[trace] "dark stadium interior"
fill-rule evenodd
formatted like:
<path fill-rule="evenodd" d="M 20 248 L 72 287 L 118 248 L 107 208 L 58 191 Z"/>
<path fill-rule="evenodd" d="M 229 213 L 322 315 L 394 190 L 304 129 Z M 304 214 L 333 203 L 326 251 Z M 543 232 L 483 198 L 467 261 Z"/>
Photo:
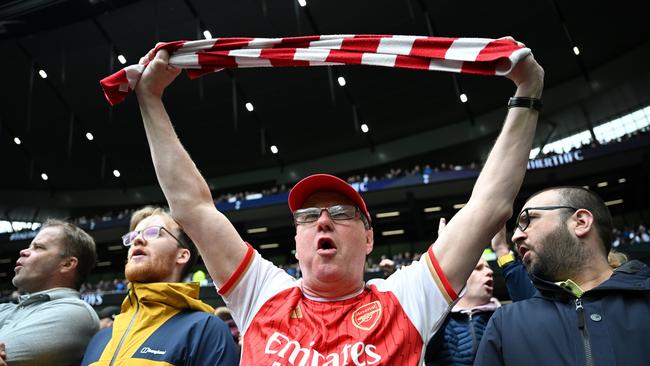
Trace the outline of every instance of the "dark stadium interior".
<path fill-rule="evenodd" d="M 0 220 L 37 222 L 52 216 L 71 219 L 99 217 L 150 204 L 163 204 L 164 199 L 157 185 L 135 97 L 110 108 L 99 87 L 99 80 L 123 67 L 116 57 L 123 54 L 131 65 L 159 41 L 202 39 L 206 28 L 215 37 L 280 37 L 319 34 L 396 34 L 495 38 L 510 35 L 529 46 L 546 72 L 544 102 L 534 146 L 565 137 L 650 105 L 650 33 L 647 29 L 647 6 L 642 2 L 602 3 L 552 0 L 525 3 L 510 0 L 471 3 L 423 0 L 333 2 L 309 0 L 304 8 L 295 1 L 245 0 L 233 2 L 186 0 L 91 0 L 85 1 L 28 0 L 3 2 L 0 6 L 0 68 L 4 70 L 0 92 L 0 154 L 4 166 L 0 187 Z M 514 85 L 505 78 L 368 67 L 330 67 L 227 70 L 190 81 L 182 74 L 164 97 L 179 136 L 211 186 L 215 198 L 227 193 L 256 192 L 282 185 L 290 186 L 302 177 L 321 171 L 345 178 L 367 174 L 380 176 L 391 169 L 449 165 L 478 170 L 499 130 Z M 607 201 L 623 200 L 610 206 L 617 228 L 650 223 L 650 135 L 608 144 L 608 151 L 579 162 L 529 171 L 514 209 L 518 211 L 527 195 L 548 185 L 567 184 L 591 187 Z M 435 239 L 439 217 L 451 217 L 470 195 L 473 177 L 436 183 L 403 186 L 364 193 L 371 213 L 399 211 L 398 217 L 374 218 L 375 261 L 382 255 L 420 252 Z M 243 236 L 266 257 L 279 264 L 293 263 L 294 230 L 286 202 L 225 212 Z M 94 280 L 113 278 L 121 274 L 127 249 L 120 247 L 120 236 L 128 229 L 126 220 L 108 220 L 90 232 L 97 240 L 100 264 Z M 15 240 L 7 233 L 0 235 L 0 289 L 8 289 L 19 250 L 27 246 L 30 238 Z M 630 247 L 632 256 L 650 263 L 650 243 L 646 248 Z M 498 297 L 507 298 L 501 282 L 494 287 Z M 369 135 L 359 130 L 362 122 L 370 127 Z M 346 77 L 344 88 L 336 82 L 339 76 Z M 404 230 L 400 235 L 382 235 L 393 230 Z M 266 243 L 278 243 L 276 248 L 259 248 Z M 251 113 L 244 107 L 248 101 L 255 106 Z M 270 145 L 277 145 L 279 154 L 270 153 Z M 469 100 L 461 104 L 459 94 L 465 93 Z M 267 228 L 259 233 L 248 233 L 248 229 Z M 441 207 L 432 213 L 423 211 L 429 207 Z M 47 78 L 39 77 L 39 70 L 46 70 Z"/>

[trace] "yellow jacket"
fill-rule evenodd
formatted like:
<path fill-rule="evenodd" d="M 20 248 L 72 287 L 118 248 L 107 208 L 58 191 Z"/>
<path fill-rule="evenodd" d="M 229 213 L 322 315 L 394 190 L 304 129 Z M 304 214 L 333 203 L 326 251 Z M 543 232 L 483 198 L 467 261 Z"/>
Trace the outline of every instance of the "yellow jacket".
<path fill-rule="evenodd" d="M 130 283 L 129 292 L 122 304 L 121 313 L 116 317 L 112 327 L 102 330 L 93 337 L 86 350 L 82 365 L 130 365 L 238 365 L 238 354 L 228 327 L 217 317 L 213 314 L 213 308 L 198 299 L 200 285 L 181 283 Z"/>

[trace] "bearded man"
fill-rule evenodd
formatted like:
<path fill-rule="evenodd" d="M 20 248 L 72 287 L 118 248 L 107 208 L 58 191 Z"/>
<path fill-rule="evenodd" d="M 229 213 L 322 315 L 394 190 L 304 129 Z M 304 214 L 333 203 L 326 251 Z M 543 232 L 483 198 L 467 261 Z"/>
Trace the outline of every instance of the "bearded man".
<path fill-rule="evenodd" d="M 553 187 L 539 192 L 530 197 L 517 217 L 517 228 L 512 238 L 537 290 L 533 297 L 498 309 L 490 320 L 478 350 L 474 365 L 641 365 L 650 363 L 650 355 L 647 351 L 650 321 L 650 268 L 639 261 L 630 261 L 613 270 L 607 261 L 612 241 L 612 217 L 603 200 L 593 192 L 581 187 Z"/>
<path fill-rule="evenodd" d="M 198 257 L 197 249 L 178 224 L 162 208 L 146 207 L 132 214 L 130 232 L 121 237 L 123 244 L 129 248 L 125 276 L 130 281 L 128 294 L 122 305 L 120 314 L 116 316 L 112 326 L 101 331 L 92 339 L 86 351 L 82 365 L 127 365 L 135 363 L 145 365 L 167 364 L 172 365 L 238 365 L 238 353 L 227 326 L 217 316 L 213 315 L 214 309 L 198 299 L 199 283 L 180 283 L 190 272 Z"/>

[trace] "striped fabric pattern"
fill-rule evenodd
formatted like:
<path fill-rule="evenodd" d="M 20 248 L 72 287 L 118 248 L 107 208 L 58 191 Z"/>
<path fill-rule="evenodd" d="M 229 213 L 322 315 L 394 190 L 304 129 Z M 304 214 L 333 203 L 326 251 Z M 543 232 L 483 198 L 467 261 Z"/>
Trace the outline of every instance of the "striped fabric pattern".
<path fill-rule="evenodd" d="M 340 65 L 365 65 L 487 75 L 507 75 L 517 62 L 530 53 L 530 49 L 522 47 L 510 39 L 464 38 L 451 38 L 397 35 L 316 35 L 311 36 L 280 38 L 221 38 L 191 41 L 178 41 L 159 44 L 156 48 L 170 51 L 170 65 L 186 70 L 191 79 L 227 68 L 270 67 Z M 123 101 L 136 85 L 146 65 L 131 65 L 99 81 L 111 106 Z"/>

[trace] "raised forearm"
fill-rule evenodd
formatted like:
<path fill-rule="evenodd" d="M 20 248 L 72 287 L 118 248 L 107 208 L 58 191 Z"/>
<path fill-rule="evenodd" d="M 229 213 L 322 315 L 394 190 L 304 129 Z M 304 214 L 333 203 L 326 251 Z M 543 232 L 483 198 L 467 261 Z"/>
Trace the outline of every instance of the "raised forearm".
<path fill-rule="evenodd" d="M 435 256 L 452 286 L 457 291 L 463 287 L 484 248 L 512 214 L 512 205 L 522 183 L 538 119 L 538 112 L 527 108 L 516 107 L 509 110 L 502 129 L 475 185 L 467 205 L 456 214 L 441 233 L 433 248 Z M 543 69 L 530 57 L 517 66 L 510 77 L 518 87 L 515 96 L 540 97 L 543 85 Z"/>
<path fill-rule="evenodd" d="M 474 187 L 471 199 L 492 204 L 496 213 L 510 216 L 512 210 L 511 206 L 523 181 L 537 123 L 539 112 L 529 108 L 516 107 L 509 109 L 501 132 L 492 150 Z M 524 97 L 541 98 L 544 74 L 543 70 L 530 55 L 515 69 L 510 77 L 517 86 L 515 97 Z"/>
<path fill-rule="evenodd" d="M 181 212 L 201 203 L 214 204 L 207 184 L 189 155 L 177 137 L 168 115 L 160 98 L 156 96 L 139 93 L 138 99 L 148 142 L 157 177 L 162 190 L 172 211 Z"/>

